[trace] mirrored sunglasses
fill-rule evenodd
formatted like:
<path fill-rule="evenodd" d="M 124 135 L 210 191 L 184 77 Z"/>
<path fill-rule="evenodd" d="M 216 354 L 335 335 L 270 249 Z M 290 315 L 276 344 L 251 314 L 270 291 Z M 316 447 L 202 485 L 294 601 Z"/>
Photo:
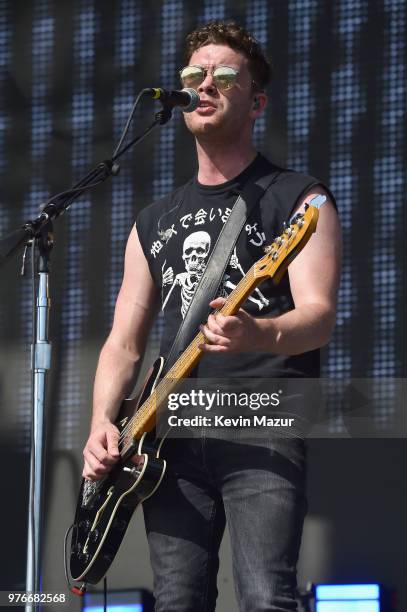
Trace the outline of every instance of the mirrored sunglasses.
<path fill-rule="evenodd" d="M 232 67 L 220 65 L 210 71 L 204 67 L 191 65 L 193 66 L 187 66 L 180 70 L 180 76 L 183 87 L 187 87 L 195 89 L 204 81 L 208 72 L 212 75 L 213 81 L 216 88 L 222 91 L 226 91 L 233 87 L 236 81 L 239 71 Z"/>

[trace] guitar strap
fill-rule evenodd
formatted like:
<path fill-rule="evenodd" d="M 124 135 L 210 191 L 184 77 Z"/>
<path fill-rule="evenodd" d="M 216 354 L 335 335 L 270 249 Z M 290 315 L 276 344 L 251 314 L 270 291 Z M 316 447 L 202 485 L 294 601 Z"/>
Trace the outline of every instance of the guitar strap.
<path fill-rule="evenodd" d="M 238 238 L 251 212 L 267 190 L 281 172 L 281 168 L 274 168 L 265 158 L 261 157 L 256 174 L 249 179 L 234 204 L 231 212 L 218 237 L 208 262 L 183 321 L 180 326 L 165 363 L 163 375 L 169 370 L 189 344 L 197 332 L 200 324 L 206 321 L 210 310 L 209 302 L 216 297 L 220 284 Z"/>

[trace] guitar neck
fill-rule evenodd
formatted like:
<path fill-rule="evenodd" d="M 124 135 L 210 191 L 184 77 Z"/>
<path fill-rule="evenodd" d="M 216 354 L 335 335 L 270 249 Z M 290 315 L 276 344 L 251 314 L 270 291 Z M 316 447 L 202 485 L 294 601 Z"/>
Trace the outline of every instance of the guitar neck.
<path fill-rule="evenodd" d="M 146 430 L 151 429 L 150 425 L 154 422 L 156 413 L 158 409 L 166 400 L 169 394 L 177 388 L 181 380 L 187 377 L 202 357 L 203 353 L 199 346 L 205 342 L 205 338 L 203 333 L 199 331 L 185 350 L 159 383 L 152 393 L 137 411 L 132 420 L 131 427 L 131 434 L 133 438 L 139 438 Z M 253 290 L 263 279 L 262 277 L 256 277 L 254 273 L 254 265 L 252 267 L 228 296 L 223 306 L 218 312 L 224 315 L 233 315 L 238 311 L 241 305 L 247 298 Z"/>

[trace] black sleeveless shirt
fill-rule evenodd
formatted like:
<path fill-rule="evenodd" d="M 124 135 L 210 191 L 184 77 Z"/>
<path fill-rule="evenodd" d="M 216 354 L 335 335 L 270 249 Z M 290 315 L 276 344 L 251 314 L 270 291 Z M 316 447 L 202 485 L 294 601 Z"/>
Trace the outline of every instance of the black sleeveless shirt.
<path fill-rule="evenodd" d="M 217 238 L 244 184 L 265 160 L 260 154 L 238 177 L 219 185 L 211 186 L 201 185 L 195 177 L 187 184 L 142 210 L 136 220 L 138 235 L 154 281 L 160 290 L 164 324 L 160 353 L 164 356 L 168 354 L 178 329 L 184 317 Z M 290 219 L 293 210 L 307 190 L 322 182 L 310 176 L 280 168 L 278 176 L 252 212 L 239 237 L 219 290 L 219 295 L 226 296 L 230 293 L 254 263 L 264 255 L 263 248 L 282 232 L 284 222 Z M 258 378 L 291 377 L 317 377 L 319 373 L 319 349 L 298 355 L 290 356 L 261 352 L 226 354 L 204 354 L 193 375 L 203 378 L 254 377 Z M 259 285 L 242 307 L 255 317 L 275 317 L 294 308 L 287 272 L 276 287 L 269 279 Z M 278 168 L 269 162 L 270 173 Z"/>

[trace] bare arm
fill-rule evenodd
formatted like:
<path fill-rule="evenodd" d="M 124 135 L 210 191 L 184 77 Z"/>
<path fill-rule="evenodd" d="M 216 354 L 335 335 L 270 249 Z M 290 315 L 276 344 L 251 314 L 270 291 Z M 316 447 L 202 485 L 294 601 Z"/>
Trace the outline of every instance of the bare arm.
<path fill-rule="evenodd" d="M 210 315 L 208 322 L 202 329 L 211 344 L 202 345 L 202 350 L 209 352 L 264 351 L 288 355 L 299 354 L 322 346 L 328 342 L 335 322 L 336 300 L 340 274 L 341 248 L 341 237 L 338 216 L 331 202 L 326 202 L 321 209 L 316 231 L 302 251 L 290 265 L 288 271 L 291 291 L 295 307 L 293 310 L 274 318 L 254 318 L 242 309 L 234 316 Z M 327 194 L 322 188 L 315 188 L 304 199 L 297 210 L 302 210 L 305 203 L 310 201 L 317 194 Z M 211 302 L 211 307 L 218 308 L 225 302 L 221 297 Z"/>
<path fill-rule="evenodd" d="M 321 208 L 316 232 L 305 247 L 289 266 L 288 271 L 291 292 L 295 306 L 294 310 L 282 315 L 275 320 L 271 332 L 274 336 L 275 352 L 282 354 L 297 354 L 324 346 L 329 340 L 335 323 L 337 292 L 339 287 L 341 252 L 341 236 L 338 216 L 332 203 L 327 201 Z M 298 210 L 302 210 L 305 203 L 309 201 L 319 193 L 326 193 L 321 189 L 315 190 L 304 200 Z"/>
<path fill-rule="evenodd" d="M 119 456 L 117 445 L 118 437 L 118 429 L 112 424 L 117 417 L 121 402 L 131 392 L 146 344 L 148 333 L 157 310 L 158 302 L 158 292 L 155 286 L 139 241 L 135 226 L 129 236 L 126 250 L 123 280 L 116 304 L 112 329 L 101 351 L 95 377 L 93 407 L 90 435 L 84 450 L 84 477 L 94 479 L 100 478 L 110 469 Z"/>

